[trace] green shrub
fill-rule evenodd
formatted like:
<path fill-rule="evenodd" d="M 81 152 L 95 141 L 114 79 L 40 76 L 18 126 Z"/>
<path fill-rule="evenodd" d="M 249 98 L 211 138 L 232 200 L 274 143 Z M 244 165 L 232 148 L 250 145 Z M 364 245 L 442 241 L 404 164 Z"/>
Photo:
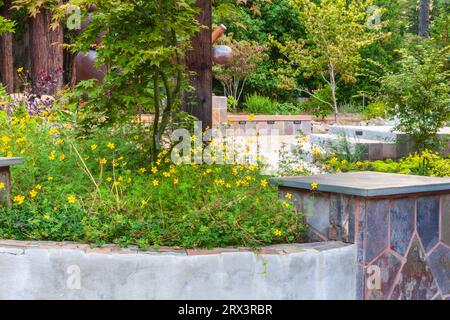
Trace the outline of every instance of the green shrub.
<path fill-rule="evenodd" d="M 446 123 L 450 118 L 450 72 L 448 68 L 450 47 L 439 49 L 429 44 L 424 43 L 415 46 L 411 49 L 402 49 L 400 52 L 402 56 L 399 72 L 385 77 L 382 82 L 383 99 L 391 106 L 391 115 L 397 117 L 399 122 L 395 129 L 408 133 L 415 143 L 417 149 L 436 148 L 439 144 L 437 133 Z"/>
<path fill-rule="evenodd" d="M 385 102 L 381 101 L 375 101 L 377 102 L 370 103 L 366 108 L 363 113 L 364 118 L 368 120 L 380 117 L 381 118 L 387 118 L 388 112 L 388 106 Z"/>
<path fill-rule="evenodd" d="M 314 92 L 314 94 L 309 101 L 302 104 L 302 109 L 309 112 L 318 117 L 325 117 L 333 113 L 332 100 L 333 102 L 331 90 L 328 86 L 320 88 Z"/>
<path fill-rule="evenodd" d="M 160 245 L 192 247 L 255 246 L 277 243 L 301 241 L 304 228 L 301 214 L 296 211 L 290 202 L 279 199 L 277 188 L 268 184 L 266 176 L 262 175 L 258 166 L 241 164 L 227 165 L 176 165 L 171 163 L 167 149 L 162 150 L 153 166 L 147 157 L 148 133 L 149 128 L 130 123 L 110 128 L 98 128 L 85 136 L 78 136 L 77 123 L 65 122 L 60 115 L 52 114 L 45 118 L 25 116 L 13 118 L 10 122 L 4 112 L 0 119 L 0 156 L 21 156 L 25 158 L 25 164 L 13 167 L 13 206 L 9 209 L 0 204 L 0 239 L 72 241 L 100 244 L 104 243 L 135 244 L 143 247 Z M 69 120 L 74 116 L 66 115 Z"/>
<path fill-rule="evenodd" d="M 389 159 L 384 161 L 349 161 L 335 157 L 325 162 L 325 165 L 329 172 L 369 171 L 392 173 L 407 174 L 427 176 L 446 177 L 450 177 L 450 160 L 449 156 L 443 157 L 437 153 L 426 150 L 424 152 L 412 154 L 402 159 L 395 161 Z"/>

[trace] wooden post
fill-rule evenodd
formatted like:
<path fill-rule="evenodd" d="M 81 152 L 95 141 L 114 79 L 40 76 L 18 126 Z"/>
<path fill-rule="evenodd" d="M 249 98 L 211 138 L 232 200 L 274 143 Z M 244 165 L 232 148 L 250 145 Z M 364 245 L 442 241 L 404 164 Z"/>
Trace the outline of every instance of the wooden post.
<path fill-rule="evenodd" d="M 8 93 L 14 93 L 14 76 L 13 53 L 13 38 L 12 33 L 7 33 L 0 37 L 0 82 L 5 86 Z M 11 12 L 10 8 L 11 4 L 11 0 L 5 0 L 3 7 L 0 8 L 0 15 L 8 19 L 11 17 Z"/>
<path fill-rule="evenodd" d="M 203 29 L 196 35 L 192 41 L 192 50 L 187 53 L 186 58 L 186 65 L 189 72 L 193 73 L 189 78 L 190 84 L 194 89 L 193 94 L 184 94 L 185 110 L 198 118 L 203 124 L 203 130 L 207 127 L 211 128 L 212 124 L 212 39 L 211 35 L 212 21 L 212 15 L 211 17 L 212 7 L 211 0 L 197 0 L 196 5 L 201 8 L 201 12 L 198 14 L 197 19 L 201 24 L 207 27 L 207 29 Z"/>
<path fill-rule="evenodd" d="M 10 168 L 9 166 L 7 167 L 0 167 L 0 186 L 4 187 L 0 190 L 0 204 L 4 202 L 7 206 L 11 206 L 11 179 Z"/>
<path fill-rule="evenodd" d="M 1 185 L 0 194 L 0 204 L 4 203 L 8 206 L 11 206 L 11 173 L 10 166 L 20 164 L 25 161 L 21 158 L 6 158 L 0 157 L 0 187 Z"/>

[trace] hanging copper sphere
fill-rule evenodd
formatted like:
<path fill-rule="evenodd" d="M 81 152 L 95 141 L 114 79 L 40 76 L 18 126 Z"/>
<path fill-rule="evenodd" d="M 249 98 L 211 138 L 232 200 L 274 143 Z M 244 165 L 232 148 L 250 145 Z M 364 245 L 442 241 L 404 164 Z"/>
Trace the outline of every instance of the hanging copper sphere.
<path fill-rule="evenodd" d="M 232 61 L 233 57 L 233 53 L 232 49 L 228 46 L 222 45 L 218 45 L 213 48 L 213 61 L 216 63 L 221 65 L 228 64 Z"/>

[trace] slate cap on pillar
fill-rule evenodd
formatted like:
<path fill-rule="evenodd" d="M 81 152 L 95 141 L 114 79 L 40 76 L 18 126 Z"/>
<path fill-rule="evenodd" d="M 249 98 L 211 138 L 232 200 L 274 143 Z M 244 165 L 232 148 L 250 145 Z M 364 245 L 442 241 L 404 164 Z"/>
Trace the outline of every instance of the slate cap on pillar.
<path fill-rule="evenodd" d="M 23 158 L 13 157 L 0 157 L 0 167 L 8 167 L 14 165 L 21 164 L 25 161 L 24 160 Z"/>
<path fill-rule="evenodd" d="M 349 173 L 342 173 L 317 175 L 302 177 L 290 177 L 274 178 L 270 179 L 270 183 L 283 187 L 311 190 L 311 183 L 317 183 L 318 187 L 318 191 L 366 197 L 385 196 L 389 196 L 402 194 L 423 193 L 450 190 L 450 178 L 441 178 L 396 174 L 372 172 L 351 172 Z"/>

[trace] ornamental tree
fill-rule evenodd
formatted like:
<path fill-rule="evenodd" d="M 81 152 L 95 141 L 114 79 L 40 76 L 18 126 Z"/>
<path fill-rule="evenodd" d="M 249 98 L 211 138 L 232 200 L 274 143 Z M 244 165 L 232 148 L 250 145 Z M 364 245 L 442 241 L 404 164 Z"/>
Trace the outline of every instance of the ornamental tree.
<path fill-rule="evenodd" d="M 168 125 L 177 111 L 180 104 L 180 90 L 187 88 L 185 76 L 184 57 L 190 46 L 191 39 L 200 28 L 195 17 L 197 11 L 193 8 L 194 0 L 139 0 L 131 1 L 127 0 L 107 1 L 73 0 L 59 7 L 59 17 L 64 18 L 68 7 L 74 5 L 87 7 L 95 1 L 97 8 L 92 14 L 92 21 L 84 32 L 69 47 L 75 52 L 87 52 L 102 31 L 106 31 L 100 45 L 97 49 L 97 64 L 108 66 L 108 72 L 102 84 L 91 81 L 79 84 L 80 92 L 89 91 L 89 97 L 84 109 L 103 114 L 104 124 L 109 124 L 120 121 L 128 121 L 140 111 L 155 112 L 150 136 L 150 148 L 151 160 L 155 160 L 161 148 L 162 137 Z M 88 118 L 90 123 L 98 122 L 98 116 Z"/>
<path fill-rule="evenodd" d="M 220 81 L 223 86 L 225 96 L 231 96 L 234 103 L 232 105 L 233 110 L 236 111 L 238 103 L 242 95 L 245 85 L 247 77 L 255 70 L 258 65 L 265 57 L 266 47 L 255 42 L 244 41 L 237 41 L 227 37 L 223 39 L 221 43 L 230 46 L 233 51 L 233 59 L 229 64 L 223 65 L 215 65 L 213 69 L 215 78 Z"/>
<path fill-rule="evenodd" d="M 336 94 L 339 81 L 347 83 L 355 83 L 358 67 L 362 59 L 360 53 L 361 49 L 374 42 L 382 36 L 380 30 L 384 23 L 377 21 L 381 10 L 371 10 L 372 0 L 321 0 L 317 1 L 309 0 L 291 0 L 292 5 L 299 13 L 299 17 L 306 30 L 306 38 L 292 41 L 288 41 L 284 44 L 272 39 L 272 43 L 277 47 L 286 59 L 283 74 L 291 76 L 286 80 L 294 83 L 292 79 L 302 76 L 307 78 L 315 76 L 326 83 L 331 90 L 332 104 L 328 103 L 333 109 L 337 121 L 338 105 Z M 308 90 L 303 90 L 309 94 L 314 95 Z"/>

